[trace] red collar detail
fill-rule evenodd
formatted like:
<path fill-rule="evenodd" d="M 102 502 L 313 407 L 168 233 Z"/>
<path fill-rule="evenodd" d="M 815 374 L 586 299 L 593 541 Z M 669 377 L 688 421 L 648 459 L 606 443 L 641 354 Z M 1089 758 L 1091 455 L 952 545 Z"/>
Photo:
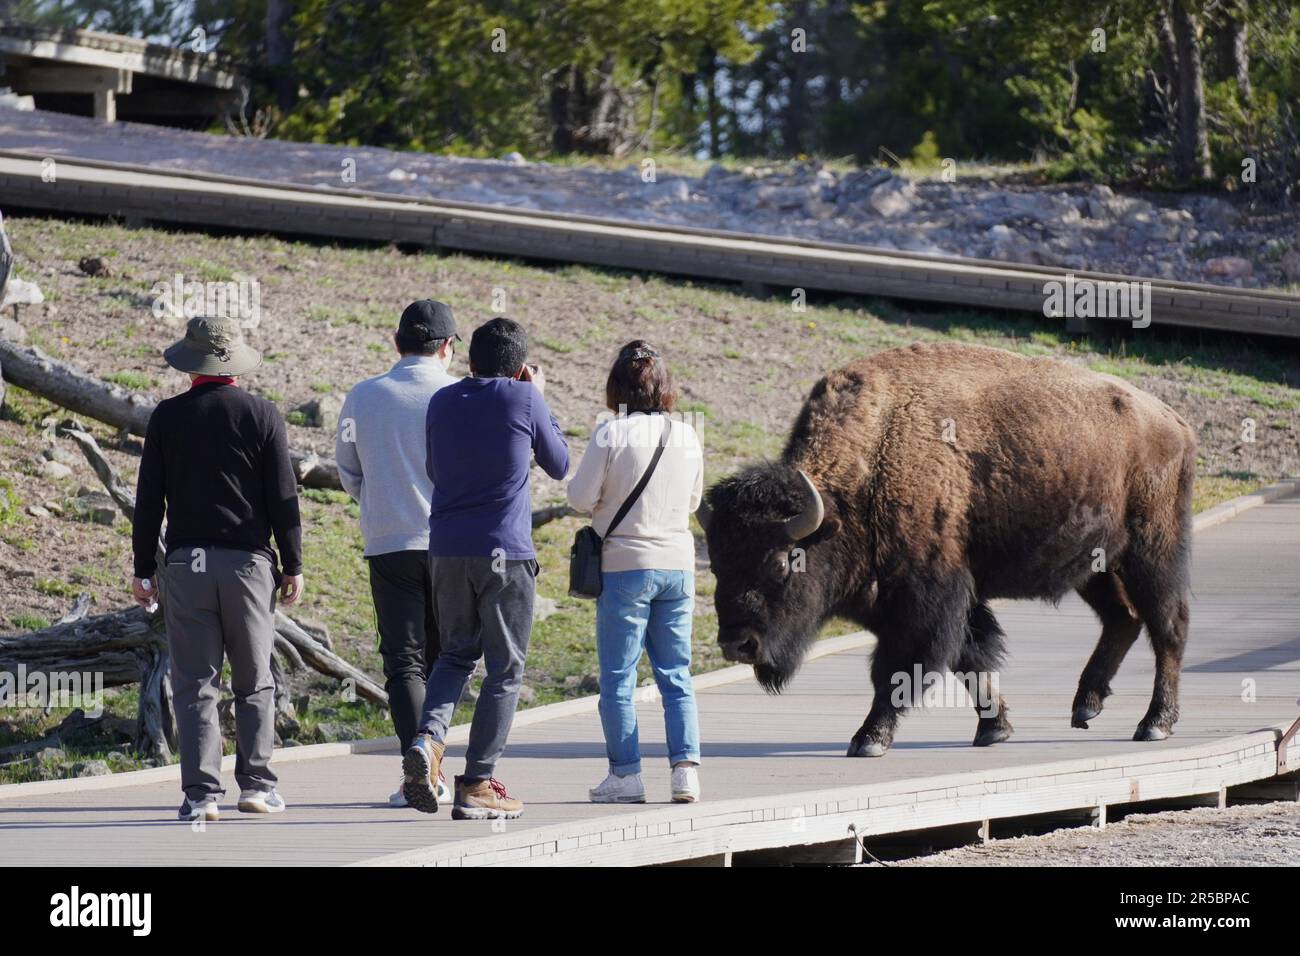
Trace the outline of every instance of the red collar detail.
<path fill-rule="evenodd" d="M 199 375 L 192 380 L 191 389 L 200 385 L 215 383 L 229 385 L 238 387 L 234 377 L 225 376 Z"/>

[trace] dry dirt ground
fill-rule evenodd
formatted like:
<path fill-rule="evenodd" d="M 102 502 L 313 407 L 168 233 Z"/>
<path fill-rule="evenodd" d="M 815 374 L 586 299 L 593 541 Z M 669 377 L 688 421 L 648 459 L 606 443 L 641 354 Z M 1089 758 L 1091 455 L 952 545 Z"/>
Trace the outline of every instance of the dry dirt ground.
<path fill-rule="evenodd" d="M 161 350 L 181 335 L 180 320 L 154 316 L 155 288 L 180 275 L 187 281 L 255 281 L 260 291 L 260 321 L 249 337 L 266 362 L 243 382 L 289 414 L 305 401 L 343 395 L 357 381 L 392 365 L 391 332 L 403 305 L 425 295 L 450 302 L 465 333 L 496 313 L 510 314 L 525 324 L 548 378 L 548 397 L 578 458 L 602 408 L 604 377 L 619 346 L 633 337 L 647 337 L 663 349 L 679 383 L 682 409 L 692 414 L 706 449 L 706 478 L 714 480 L 750 460 L 779 453 L 787 429 L 812 384 L 827 371 L 868 352 L 925 341 L 969 341 L 1063 359 L 1122 376 L 1166 400 L 1196 428 L 1201 444 L 1198 508 L 1300 471 L 1300 358 L 1292 345 L 1138 332 L 1114 341 L 1075 339 L 1045 319 L 947 310 L 904 311 L 888 303 L 855 299 L 814 301 L 797 313 L 788 298 L 755 299 L 731 288 L 626 272 L 408 252 L 386 247 L 317 245 L 268 237 L 205 234 L 27 216 L 5 217 L 21 277 L 39 283 L 48 302 L 18 313 L 27 341 L 89 372 L 161 398 L 187 384 L 161 360 Z M 54 439 L 46 424 L 67 414 L 31 394 L 10 388 L 0 420 L 0 631 L 30 629 L 60 618 L 78 594 L 90 595 L 94 614 L 119 608 L 128 602 L 129 529 L 120 517 L 110 527 L 77 519 L 72 499 L 100 485 L 71 443 Z M 375 674 L 380 670 L 354 506 L 337 493 L 304 494 L 307 593 L 298 616 L 327 625 L 342 655 Z M 544 573 L 539 587 L 552 613 L 536 626 L 526 680 L 538 704 L 592 689 L 592 605 L 568 597 L 563 589 L 567 546 L 579 522 L 565 518 L 537 533 Z M 700 670 L 718 665 L 711 575 L 700 569 L 695 658 Z M 100 444 L 127 482 L 134 483 L 140 443 L 94 425 Z M 332 455 L 332 431 L 290 424 L 290 444 Z M 563 500 L 562 485 L 534 477 L 534 507 Z M 104 256 L 110 274 L 90 277 L 77 266 L 85 256 Z M 47 477 L 51 454 L 72 468 L 69 477 Z M 381 732 L 383 720 L 372 714 L 361 732 Z M 345 709 L 329 721 L 360 719 Z M 1249 422 L 1256 440 L 1242 440 Z M 462 351 L 453 370 L 465 371 Z"/>
<path fill-rule="evenodd" d="M 892 863 L 896 866 L 922 867 L 945 866 L 1073 866 L 1300 866 L 1300 805 L 1294 802 L 1236 806 L 1225 809 L 1203 808 L 1129 816 L 1100 830 L 1088 827 L 1059 830 L 1046 835 L 1001 840 Z"/>

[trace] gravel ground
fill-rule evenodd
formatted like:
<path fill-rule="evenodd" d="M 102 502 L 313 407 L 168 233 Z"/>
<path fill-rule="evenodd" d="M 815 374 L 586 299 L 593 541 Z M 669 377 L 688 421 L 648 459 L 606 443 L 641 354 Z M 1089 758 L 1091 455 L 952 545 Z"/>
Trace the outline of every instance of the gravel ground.
<path fill-rule="evenodd" d="M 1130 816 L 1101 830 L 1085 827 L 1060 830 L 1046 835 L 999 840 L 986 845 L 965 847 L 928 856 L 894 862 L 889 865 L 913 867 L 958 866 L 1300 866 L 1300 802 L 1236 806 L 1225 809 L 1201 808 Z"/>
<path fill-rule="evenodd" d="M 930 175 L 898 176 L 880 168 L 839 170 L 813 162 L 729 169 L 717 164 L 698 177 L 671 174 L 674 158 L 667 155 L 650 183 L 641 158 L 618 170 L 517 161 L 470 159 L 365 147 L 279 142 L 123 123 L 106 127 L 88 118 L 0 106 L 0 146 L 52 157 L 73 156 L 143 164 L 163 169 L 211 172 L 335 189 L 355 189 L 628 219 L 646 222 L 844 242 L 878 248 L 989 259 L 1238 286 L 1300 289 L 1300 211 L 1250 210 L 1240 197 L 1187 194 L 1115 194 L 1106 186 L 1038 184 L 1028 175 L 990 175 L 989 169 L 958 164 L 952 183 Z"/>

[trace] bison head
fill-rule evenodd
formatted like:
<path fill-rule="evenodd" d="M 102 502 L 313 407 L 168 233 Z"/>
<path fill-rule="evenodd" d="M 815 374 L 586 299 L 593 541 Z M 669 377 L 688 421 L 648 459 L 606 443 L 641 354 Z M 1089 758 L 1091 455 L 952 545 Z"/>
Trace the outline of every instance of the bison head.
<path fill-rule="evenodd" d="M 794 674 L 830 610 L 834 573 L 825 544 L 838 528 L 838 519 L 827 511 L 830 506 L 805 473 L 780 462 L 753 466 L 711 487 L 699 515 L 706 532 L 710 560 L 716 580 L 715 601 L 719 627 L 718 641 L 727 660 L 753 664 L 758 681 L 769 691 L 779 692 Z"/>

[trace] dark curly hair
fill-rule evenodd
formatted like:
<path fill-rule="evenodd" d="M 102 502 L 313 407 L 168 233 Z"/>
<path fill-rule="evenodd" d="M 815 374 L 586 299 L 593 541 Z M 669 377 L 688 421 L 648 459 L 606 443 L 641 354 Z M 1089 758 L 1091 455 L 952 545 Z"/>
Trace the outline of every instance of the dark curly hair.
<path fill-rule="evenodd" d="M 644 340 L 632 340 L 621 349 L 610 371 L 606 385 L 606 404 L 611 411 L 642 412 L 672 412 L 677 398 L 671 374 L 657 349 Z"/>

